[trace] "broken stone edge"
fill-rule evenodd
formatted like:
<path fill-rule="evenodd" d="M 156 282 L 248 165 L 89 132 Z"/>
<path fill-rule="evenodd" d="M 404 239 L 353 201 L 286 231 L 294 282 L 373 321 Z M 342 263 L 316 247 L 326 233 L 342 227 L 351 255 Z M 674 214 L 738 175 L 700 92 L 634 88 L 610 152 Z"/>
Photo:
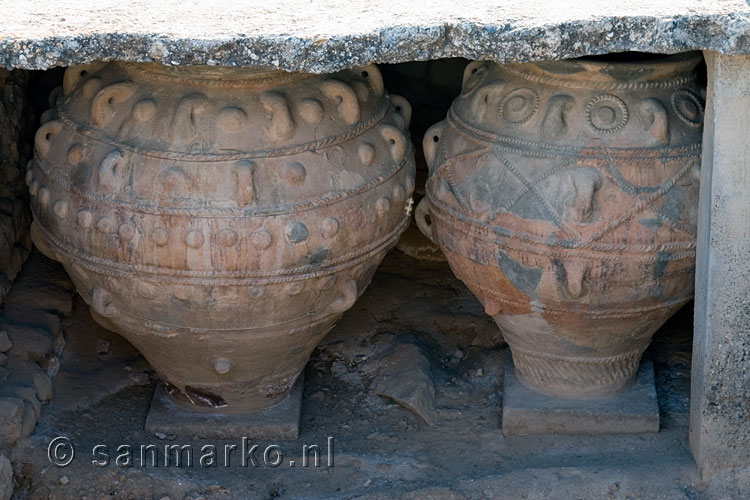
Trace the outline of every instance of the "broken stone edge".
<path fill-rule="evenodd" d="M 500 18 L 484 22 L 450 19 L 439 25 L 408 24 L 388 26 L 368 32 L 343 35 L 330 34 L 323 39 L 311 34 L 267 34 L 228 36 L 206 34 L 203 38 L 122 31 L 110 31 L 30 38 L 0 34 L 0 61 L 6 68 L 39 69 L 87 63 L 96 60 L 156 61 L 173 65 L 190 65 L 203 64 L 326 73 L 371 63 L 394 63 L 452 57 L 501 62 L 559 59 L 626 51 L 673 53 L 695 50 L 708 50 L 727 55 L 750 54 L 750 10 L 736 10 L 713 14 L 610 16 L 551 24 L 524 24 L 516 20 Z"/>

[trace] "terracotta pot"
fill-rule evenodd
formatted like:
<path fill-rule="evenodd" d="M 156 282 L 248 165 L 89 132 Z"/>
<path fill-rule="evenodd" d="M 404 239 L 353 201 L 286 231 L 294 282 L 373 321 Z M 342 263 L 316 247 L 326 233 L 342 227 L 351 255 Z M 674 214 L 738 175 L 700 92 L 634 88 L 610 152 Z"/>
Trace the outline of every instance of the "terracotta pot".
<path fill-rule="evenodd" d="M 242 412 L 267 407 L 281 400 L 291 387 L 315 346 L 366 288 L 378 264 L 410 221 L 405 209 L 414 188 L 414 161 L 407 130 L 410 108 L 405 99 L 385 93 L 380 72 L 374 66 L 322 76 L 212 67 L 181 67 L 115 62 L 70 68 L 65 72 L 63 93 L 36 135 L 36 160 L 27 175 L 34 216 L 33 240 L 50 255 L 63 263 L 99 323 L 125 336 L 146 356 L 176 398 L 196 410 Z"/>
<path fill-rule="evenodd" d="M 465 71 L 462 91 L 444 120 L 428 131 L 423 141 L 430 168 L 426 199 L 418 206 L 417 217 L 423 231 L 439 243 L 456 275 L 473 291 L 500 327 L 512 351 L 518 375 L 527 386 L 545 394 L 573 398 L 605 397 L 626 389 L 634 380 L 639 361 L 655 330 L 692 297 L 704 90 L 695 77 L 700 55 L 689 54 L 642 61 L 614 62 L 583 60 L 501 65 L 487 62 L 472 62 Z"/>

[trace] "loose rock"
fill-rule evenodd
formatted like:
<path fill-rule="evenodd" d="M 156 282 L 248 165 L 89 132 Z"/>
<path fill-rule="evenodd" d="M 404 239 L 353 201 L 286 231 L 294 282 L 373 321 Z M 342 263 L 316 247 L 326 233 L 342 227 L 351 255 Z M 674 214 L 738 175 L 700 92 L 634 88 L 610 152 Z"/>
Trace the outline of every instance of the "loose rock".
<path fill-rule="evenodd" d="M 11 349 L 12 345 L 12 344 L 9 338 L 8 333 L 6 330 L 0 330 L 0 352 L 5 352 Z"/>
<path fill-rule="evenodd" d="M 0 500 L 9 500 L 13 492 L 13 473 L 11 464 L 8 458 L 4 455 L 0 454 Z"/>
<path fill-rule="evenodd" d="M 52 338 L 49 332 L 41 328 L 22 324 L 20 325 L 6 325 L 6 332 L 12 344 L 12 348 L 8 350 L 8 353 L 16 356 L 21 359 L 39 362 L 52 352 L 53 348 L 53 343 Z"/>
<path fill-rule="evenodd" d="M 0 444 L 6 447 L 12 446 L 22 436 L 22 423 L 24 412 L 24 402 L 19 398 L 14 398 L 0 397 Z M 1 494 L 0 498 L 3 498 Z"/>
<path fill-rule="evenodd" d="M 381 361 L 382 365 L 378 372 L 378 377 L 374 386 L 374 392 L 381 396 L 387 397 L 415 413 L 429 425 L 434 425 L 437 419 L 437 414 L 435 408 L 435 391 L 429 361 L 417 345 L 408 343 L 397 345 L 392 353 Z"/>
<path fill-rule="evenodd" d="M 37 397 L 40 401 L 48 401 L 52 396 L 52 385 L 50 377 L 35 363 L 18 358 L 14 356 L 9 356 L 7 367 L 11 374 L 8 380 L 8 384 L 23 387 L 30 387 L 34 389 Z"/>

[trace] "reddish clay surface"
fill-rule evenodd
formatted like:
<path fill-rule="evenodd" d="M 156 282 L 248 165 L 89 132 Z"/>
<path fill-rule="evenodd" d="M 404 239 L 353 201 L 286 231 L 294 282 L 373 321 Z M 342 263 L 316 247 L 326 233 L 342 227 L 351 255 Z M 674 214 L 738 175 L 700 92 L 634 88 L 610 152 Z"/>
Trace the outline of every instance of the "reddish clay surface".
<path fill-rule="evenodd" d="M 198 411 L 243 412 L 269 406 L 283 398 L 320 340 L 364 291 L 383 256 L 394 245 L 410 220 L 405 210 L 414 189 L 414 161 L 407 130 L 411 108 L 403 98 L 386 94 L 378 68 L 372 66 L 325 76 L 211 67 L 170 68 L 162 65 L 113 62 L 68 68 L 56 107 L 45 114 L 36 138 L 35 159 L 27 174 L 35 220 L 32 230 L 35 243 L 52 257 L 63 263 L 98 323 L 125 336 L 145 355 L 178 400 Z"/>
<path fill-rule="evenodd" d="M 439 243 L 454 271 L 481 300 L 487 313 L 495 318 L 511 348 L 521 381 L 544 394 L 576 398 L 605 397 L 626 389 L 632 382 L 640 359 L 654 332 L 692 296 L 704 93 L 695 71 L 701 56 L 689 54 L 639 62 L 580 60 L 504 65 L 478 61 L 465 68 L 462 94 L 456 99 L 445 120 L 428 131 L 423 142 L 430 171 L 426 199 L 418 210 L 421 228 Z"/>

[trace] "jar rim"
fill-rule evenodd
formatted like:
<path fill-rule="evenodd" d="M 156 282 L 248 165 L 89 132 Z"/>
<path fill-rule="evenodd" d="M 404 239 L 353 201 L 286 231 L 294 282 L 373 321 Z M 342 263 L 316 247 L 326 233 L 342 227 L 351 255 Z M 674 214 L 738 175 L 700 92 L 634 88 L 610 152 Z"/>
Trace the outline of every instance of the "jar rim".
<path fill-rule="evenodd" d="M 617 55 L 630 54 L 634 53 L 617 53 L 598 56 L 589 56 L 573 59 L 518 63 L 500 66 L 501 70 L 506 69 L 521 76 L 531 79 L 575 83 L 583 87 L 611 86 L 613 88 L 635 86 L 642 84 L 667 84 L 673 80 L 680 82 L 686 79 L 692 79 L 696 77 L 695 69 L 702 61 L 701 51 L 693 51 L 671 55 L 645 54 L 642 59 L 617 60 Z"/>
<path fill-rule="evenodd" d="M 315 75 L 309 73 L 289 72 L 282 70 L 275 70 L 247 67 L 200 65 L 180 65 L 170 66 L 155 62 L 140 63 L 136 62 L 116 61 L 127 72 L 143 73 L 160 78 L 199 81 L 208 84 L 219 82 L 245 82 L 250 84 L 264 82 L 279 82 L 296 80 L 310 77 Z"/>

